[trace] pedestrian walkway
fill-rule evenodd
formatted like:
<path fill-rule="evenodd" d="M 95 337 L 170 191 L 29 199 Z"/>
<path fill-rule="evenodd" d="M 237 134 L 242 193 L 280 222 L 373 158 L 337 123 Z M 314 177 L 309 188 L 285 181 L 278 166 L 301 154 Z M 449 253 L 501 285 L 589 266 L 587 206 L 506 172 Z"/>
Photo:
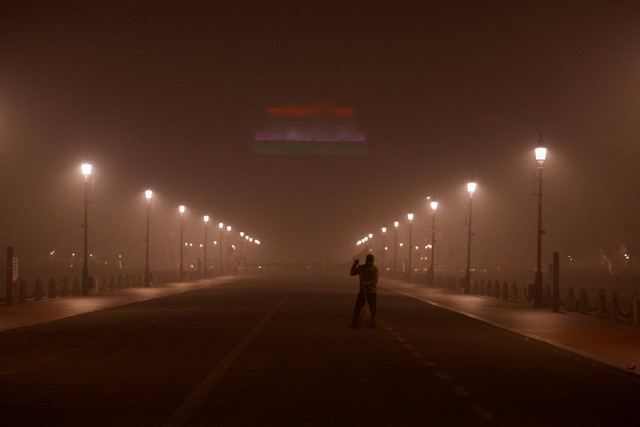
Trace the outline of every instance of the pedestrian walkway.
<path fill-rule="evenodd" d="M 202 288 L 235 280 L 235 277 L 223 277 L 192 282 L 169 283 L 147 288 L 132 288 L 117 290 L 85 296 L 73 296 L 31 301 L 26 304 L 20 304 L 0 307 L 0 332 L 38 324 L 77 315 L 129 304 Z"/>
<path fill-rule="evenodd" d="M 459 294 L 447 289 L 427 287 L 396 280 L 382 279 L 379 286 L 464 315 L 521 335 L 532 338 L 604 363 L 638 374 L 640 370 L 640 329 L 590 315 L 563 312 L 554 314 L 550 309 L 539 309 L 498 299 L 481 296 Z"/>

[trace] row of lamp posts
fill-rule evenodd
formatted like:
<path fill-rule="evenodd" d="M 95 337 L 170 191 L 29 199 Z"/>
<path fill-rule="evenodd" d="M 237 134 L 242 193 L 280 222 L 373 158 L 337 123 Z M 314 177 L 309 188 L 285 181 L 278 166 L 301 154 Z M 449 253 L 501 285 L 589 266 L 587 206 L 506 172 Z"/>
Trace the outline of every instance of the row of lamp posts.
<path fill-rule="evenodd" d="M 92 281 L 89 275 L 88 262 L 88 206 L 90 202 L 90 187 L 92 171 L 92 166 L 89 162 L 81 164 L 81 169 L 84 180 L 84 220 L 83 224 L 84 234 L 83 238 L 84 248 L 83 254 L 82 287 L 81 291 L 83 295 L 88 295 Z M 148 189 L 145 192 L 145 196 L 147 208 L 146 212 L 145 259 L 144 286 L 148 287 L 151 281 L 151 275 L 149 261 L 149 253 L 151 210 L 151 201 L 153 194 L 152 190 Z M 184 238 L 184 216 L 186 209 L 185 205 L 180 205 L 178 209 L 180 214 L 180 251 L 179 274 L 179 280 L 184 282 L 184 260 L 183 256 Z M 204 243 L 203 247 L 204 251 L 204 275 L 206 278 L 207 254 L 207 236 L 209 216 L 204 214 Z M 222 272 L 222 241 L 224 224 L 219 222 L 220 234 L 220 262 L 219 267 Z M 240 231 L 240 236 L 244 238 L 251 243 L 261 244 L 260 240 L 251 237 Z M 231 232 L 231 226 L 226 226 L 227 231 Z M 244 240 L 241 245 L 244 247 Z"/>
<path fill-rule="evenodd" d="M 537 146 L 534 151 L 536 161 L 538 165 L 538 174 L 536 178 L 538 186 L 537 191 L 533 193 L 538 199 L 537 249 L 536 265 L 533 292 L 534 306 L 541 307 L 543 303 L 543 279 L 541 266 L 542 258 L 542 236 L 544 232 L 542 228 L 542 172 L 547 150 L 541 135 Z M 477 187 L 477 182 L 472 178 L 467 184 L 467 191 L 469 196 L 468 209 L 466 224 L 468 228 L 467 249 L 467 258 L 464 282 L 464 292 L 469 295 L 471 288 L 471 256 L 472 224 L 472 205 L 473 197 Z M 436 245 L 435 233 L 436 221 L 436 212 L 438 208 L 438 201 L 427 196 L 430 206 L 432 215 L 431 238 L 431 258 L 427 278 L 429 286 L 433 286 L 435 282 L 434 262 Z M 411 281 L 412 265 L 412 231 L 413 212 L 407 215 L 409 226 L 409 239 L 408 280 Z M 395 236 L 394 241 L 394 260 L 393 266 L 394 275 L 397 271 L 397 237 L 399 222 L 395 220 L 394 225 Z M 382 265 L 385 266 L 386 242 L 385 236 L 387 228 L 382 226 L 383 244 L 383 250 Z M 372 234 L 358 241 L 357 245 L 365 244 L 372 235 Z"/>

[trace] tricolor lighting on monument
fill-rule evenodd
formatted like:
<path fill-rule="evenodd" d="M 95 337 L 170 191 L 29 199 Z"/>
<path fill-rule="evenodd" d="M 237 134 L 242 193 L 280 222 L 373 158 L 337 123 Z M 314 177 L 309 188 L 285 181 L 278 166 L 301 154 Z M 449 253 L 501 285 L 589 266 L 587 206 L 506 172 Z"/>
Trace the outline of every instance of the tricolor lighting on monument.
<path fill-rule="evenodd" d="M 318 104 L 298 105 L 291 105 L 283 107 L 270 107 L 266 109 L 266 115 L 265 128 L 256 132 L 253 149 L 254 153 L 265 154 L 358 155 L 363 155 L 367 153 L 365 133 L 357 129 L 354 121 L 355 110 L 351 108 L 340 108 L 328 102 Z"/>

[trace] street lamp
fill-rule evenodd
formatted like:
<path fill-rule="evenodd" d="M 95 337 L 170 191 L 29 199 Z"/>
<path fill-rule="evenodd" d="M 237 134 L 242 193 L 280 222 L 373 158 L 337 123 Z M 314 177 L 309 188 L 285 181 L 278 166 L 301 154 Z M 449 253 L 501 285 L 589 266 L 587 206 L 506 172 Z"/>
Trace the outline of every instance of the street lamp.
<path fill-rule="evenodd" d="M 542 250 L 542 235 L 544 232 L 542 229 L 542 174 L 543 164 L 546 159 L 546 154 L 547 150 L 541 135 L 540 136 L 538 146 L 535 150 L 535 157 L 538 164 L 538 190 L 537 194 L 538 198 L 538 218 L 537 241 L 537 259 L 534 286 L 534 305 L 537 307 L 542 307 L 543 303 L 543 278 L 541 266 Z"/>
<path fill-rule="evenodd" d="M 150 214 L 152 194 L 152 190 L 148 189 L 145 191 L 146 205 L 147 203 L 146 226 L 146 236 L 145 240 L 146 250 L 145 266 L 144 283 L 144 287 L 148 287 L 151 280 L 151 276 L 149 264 L 149 254 L 150 222 Z"/>
<path fill-rule="evenodd" d="M 433 287 L 435 280 L 434 264 L 435 252 L 435 223 L 436 211 L 438 207 L 438 201 L 432 200 L 430 204 L 432 215 L 432 229 L 431 252 L 431 260 L 429 276 L 429 286 Z"/>
<path fill-rule="evenodd" d="M 394 224 L 395 231 L 394 240 L 394 277 L 398 276 L 397 275 L 397 249 L 398 245 L 397 238 L 397 234 L 399 225 L 399 221 L 395 221 Z"/>
<path fill-rule="evenodd" d="M 383 273 L 386 272 L 386 264 L 385 260 L 386 248 L 386 233 L 387 229 L 386 227 L 382 227 L 381 229 L 383 238 L 382 247 L 382 263 Z"/>
<path fill-rule="evenodd" d="M 472 217 L 472 199 L 476 189 L 477 185 L 473 177 L 467 184 L 467 190 L 469 194 L 469 208 L 467 226 L 468 224 L 468 239 L 467 262 L 465 278 L 465 294 L 470 294 L 471 276 L 471 268 L 470 264 L 471 256 L 471 241 L 472 233 L 471 229 Z"/>
<path fill-rule="evenodd" d="M 410 213 L 406 216 L 408 217 L 409 225 L 409 246 L 408 273 L 408 281 L 411 282 L 412 274 L 411 257 L 412 259 L 412 221 L 414 217 L 414 213 Z"/>
<path fill-rule="evenodd" d="M 89 283 L 88 260 L 88 214 L 89 192 L 89 181 L 92 170 L 92 165 L 88 163 L 84 163 L 81 167 L 82 173 L 84 177 L 85 188 L 84 209 L 84 257 L 83 259 L 84 263 L 82 273 L 82 295 L 88 295 L 89 291 Z"/>
<path fill-rule="evenodd" d="M 223 274 L 223 244 L 223 232 L 224 224 L 221 222 L 218 224 L 220 232 L 219 237 L 219 255 L 220 259 L 219 260 L 219 273 L 221 277 Z"/>
<path fill-rule="evenodd" d="M 228 272 L 232 271 L 230 270 L 231 264 L 230 264 L 232 252 L 232 243 L 230 234 L 229 235 L 229 242 L 227 251 L 227 270 Z M 229 233 L 231 232 L 232 228 L 229 224 L 226 228 L 227 232 Z"/>
<path fill-rule="evenodd" d="M 179 281 L 182 282 L 184 277 L 183 251 L 184 231 L 184 214 L 186 209 L 184 205 L 179 205 L 179 212 L 181 216 L 180 229 L 180 254 L 179 277 Z"/>
<path fill-rule="evenodd" d="M 207 236 L 209 217 L 208 215 L 204 215 L 203 219 L 204 221 L 204 242 L 203 249 L 204 247 L 203 260 L 203 278 L 206 278 L 207 272 Z"/>

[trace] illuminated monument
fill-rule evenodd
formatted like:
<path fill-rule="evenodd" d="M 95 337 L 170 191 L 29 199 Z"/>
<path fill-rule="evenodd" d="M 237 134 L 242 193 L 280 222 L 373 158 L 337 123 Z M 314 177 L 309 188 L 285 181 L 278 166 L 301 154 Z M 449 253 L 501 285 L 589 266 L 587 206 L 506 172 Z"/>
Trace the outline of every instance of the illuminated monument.
<path fill-rule="evenodd" d="M 355 110 L 351 108 L 339 108 L 328 102 L 318 104 L 298 105 L 282 107 L 270 107 L 266 109 L 266 119 L 265 128 L 256 132 L 253 149 L 254 153 L 267 154 L 309 154 L 338 155 L 363 155 L 367 153 L 365 133 L 356 128 L 354 117 Z"/>

